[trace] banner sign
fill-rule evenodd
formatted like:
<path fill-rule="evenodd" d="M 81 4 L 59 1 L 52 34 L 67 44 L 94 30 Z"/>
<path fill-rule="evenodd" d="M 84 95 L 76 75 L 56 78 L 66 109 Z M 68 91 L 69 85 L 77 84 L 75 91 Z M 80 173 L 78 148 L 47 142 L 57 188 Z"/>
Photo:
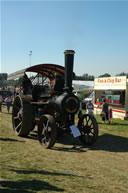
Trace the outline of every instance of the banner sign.
<path fill-rule="evenodd" d="M 118 76 L 116 77 L 111 77 L 99 78 L 95 78 L 94 85 L 94 90 L 125 90 L 126 88 L 126 84 L 127 80 L 126 76 Z"/>

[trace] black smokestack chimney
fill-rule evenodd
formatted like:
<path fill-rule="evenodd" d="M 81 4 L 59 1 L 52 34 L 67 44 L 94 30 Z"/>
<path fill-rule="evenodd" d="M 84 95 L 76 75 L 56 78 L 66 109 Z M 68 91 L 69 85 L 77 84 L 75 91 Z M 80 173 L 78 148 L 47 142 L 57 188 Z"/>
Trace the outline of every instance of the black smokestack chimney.
<path fill-rule="evenodd" d="M 73 50 L 66 50 L 64 51 L 65 57 L 65 90 L 68 92 L 72 92 L 72 83 L 73 71 L 73 67 L 74 57 L 75 51 Z"/>

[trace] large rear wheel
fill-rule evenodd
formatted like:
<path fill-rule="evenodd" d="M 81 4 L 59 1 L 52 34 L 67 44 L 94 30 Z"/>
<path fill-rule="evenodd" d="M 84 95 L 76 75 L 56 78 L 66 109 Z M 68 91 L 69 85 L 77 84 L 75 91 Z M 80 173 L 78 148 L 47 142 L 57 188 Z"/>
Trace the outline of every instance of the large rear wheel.
<path fill-rule="evenodd" d="M 81 142 L 85 144 L 86 145 L 91 145 L 95 143 L 97 139 L 98 135 L 98 125 L 96 120 L 94 116 L 89 114 L 87 114 L 83 115 L 79 120 L 78 123 L 78 127 L 80 131 L 81 135 L 80 138 Z"/>
<path fill-rule="evenodd" d="M 15 99 L 13 105 L 12 116 L 12 120 L 13 128 L 16 134 L 16 135 L 21 136 L 27 136 L 32 129 L 33 125 L 32 107 L 32 105 L 30 103 L 31 99 L 32 98 L 28 96 L 24 96 L 18 95 Z"/>
<path fill-rule="evenodd" d="M 38 136 L 40 144 L 45 148 L 50 148 L 55 144 L 57 135 L 57 131 L 55 123 L 53 116 L 46 114 L 42 116 L 39 123 L 38 130 Z"/>

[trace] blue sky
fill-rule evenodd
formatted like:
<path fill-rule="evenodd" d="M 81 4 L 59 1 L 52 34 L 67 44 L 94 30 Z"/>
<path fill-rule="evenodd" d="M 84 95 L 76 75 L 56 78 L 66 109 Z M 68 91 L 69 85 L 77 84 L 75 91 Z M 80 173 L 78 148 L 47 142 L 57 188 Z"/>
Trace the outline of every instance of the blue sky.
<path fill-rule="evenodd" d="M 34 65 L 44 63 L 55 63 L 64 66 L 64 50 L 68 49 L 72 49 L 76 51 L 74 62 L 74 70 L 77 75 L 82 75 L 87 72 L 90 75 L 98 76 L 105 73 L 109 73 L 113 76 L 120 72 L 124 72 L 128 73 L 128 1 L 85 1 L 87 0 L 79 1 L 53 1 L 55 0 L 39 1 L 17 1 L 5 0 L 1 2 L 1 72 L 11 73 L 24 68 L 29 67 L 30 64 L 29 51 L 32 50 L 31 65 Z"/>

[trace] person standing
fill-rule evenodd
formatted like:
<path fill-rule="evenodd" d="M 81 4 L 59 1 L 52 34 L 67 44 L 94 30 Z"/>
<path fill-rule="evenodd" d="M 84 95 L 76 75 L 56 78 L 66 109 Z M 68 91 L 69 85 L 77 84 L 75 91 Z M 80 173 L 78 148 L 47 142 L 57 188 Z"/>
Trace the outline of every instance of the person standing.
<path fill-rule="evenodd" d="M 6 104 L 8 113 L 9 113 L 11 104 L 11 97 L 9 96 L 8 95 L 5 99 Z"/>
<path fill-rule="evenodd" d="M 0 112 L 2 112 L 2 102 L 3 100 L 2 95 L 0 95 Z"/>
<path fill-rule="evenodd" d="M 93 115 L 93 105 L 91 101 L 92 100 L 89 100 L 86 106 L 87 114 L 89 114 Z"/>
<path fill-rule="evenodd" d="M 109 122 L 108 112 L 108 108 L 109 106 L 107 102 L 106 103 L 106 99 L 103 100 L 102 113 L 102 120 L 104 124 L 107 119 Z"/>

